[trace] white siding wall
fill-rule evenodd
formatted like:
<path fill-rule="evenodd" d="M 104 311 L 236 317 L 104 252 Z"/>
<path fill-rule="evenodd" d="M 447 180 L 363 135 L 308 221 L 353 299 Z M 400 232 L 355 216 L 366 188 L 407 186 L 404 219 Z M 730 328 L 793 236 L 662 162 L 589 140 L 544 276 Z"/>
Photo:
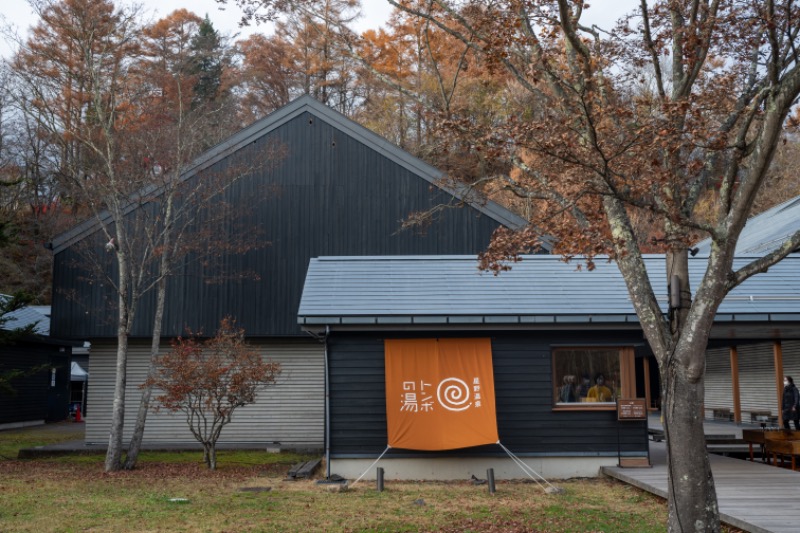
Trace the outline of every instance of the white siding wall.
<path fill-rule="evenodd" d="M 769 410 L 772 416 L 776 416 L 778 412 L 774 362 L 774 352 L 773 343 L 769 342 L 761 344 L 738 346 L 741 402 L 742 415 L 743 421 L 750 421 L 749 411 L 756 410 Z"/>
<path fill-rule="evenodd" d="M 707 412 L 713 408 L 729 408 L 733 413 L 733 400 L 731 388 L 731 376 L 730 353 L 729 347 L 717 348 L 708 350 L 706 356 L 705 393 L 705 407 Z"/>
<path fill-rule="evenodd" d="M 784 341 L 782 343 L 784 375 L 792 376 L 796 386 L 800 386 L 800 341 Z"/>
<path fill-rule="evenodd" d="M 241 443 L 259 446 L 278 441 L 285 448 L 322 448 L 324 439 L 324 349 L 322 343 L 310 340 L 250 342 L 261 350 L 265 359 L 280 363 L 282 370 L 277 383 L 260 392 L 256 404 L 239 408 L 234 414 L 232 422 L 223 429 L 219 443 Z M 89 366 L 90 380 L 88 399 L 90 414 L 86 421 L 86 442 L 107 443 L 109 432 L 113 397 L 116 345 L 93 342 Z M 126 400 L 124 441 L 130 439 L 141 393 L 138 388 L 146 376 L 149 353 L 149 343 L 134 342 L 130 344 Z M 195 442 L 181 413 L 171 414 L 164 411 L 157 413 L 150 411 L 143 440 L 147 443 L 191 443 Z"/>

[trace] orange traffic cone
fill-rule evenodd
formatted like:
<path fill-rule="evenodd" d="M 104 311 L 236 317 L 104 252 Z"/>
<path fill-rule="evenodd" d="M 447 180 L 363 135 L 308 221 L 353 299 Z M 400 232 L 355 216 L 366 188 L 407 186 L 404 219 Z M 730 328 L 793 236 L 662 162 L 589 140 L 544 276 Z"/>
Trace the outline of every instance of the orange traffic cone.
<path fill-rule="evenodd" d="M 82 422 L 80 406 L 78 406 L 76 407 L 75 416 L 75 422 Z"/>

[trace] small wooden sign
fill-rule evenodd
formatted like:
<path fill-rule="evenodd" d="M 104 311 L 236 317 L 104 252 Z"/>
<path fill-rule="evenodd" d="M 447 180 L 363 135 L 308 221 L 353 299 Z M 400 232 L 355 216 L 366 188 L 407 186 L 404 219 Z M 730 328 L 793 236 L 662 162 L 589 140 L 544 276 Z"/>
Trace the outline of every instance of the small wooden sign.
<path fill-rule="evenodd" d="M 618 399 L 617 405 L 618 421 L 628 421 L 647 420 L 646 398 L 636 398 L 634 399 Z"/>

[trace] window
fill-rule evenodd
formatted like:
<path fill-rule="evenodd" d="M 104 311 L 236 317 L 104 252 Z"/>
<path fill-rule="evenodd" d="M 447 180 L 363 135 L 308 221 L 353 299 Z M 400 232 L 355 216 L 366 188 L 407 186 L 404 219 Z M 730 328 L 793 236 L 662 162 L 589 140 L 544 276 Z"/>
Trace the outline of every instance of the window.
<path fill-rule="evenodd" d="M 635 396 L 635 384 L 633 348 L 557 348 L 553 353 L 553 383 L 554 405 L 558 408 L 614 408 L 617 398 L 630 398 Z"/>

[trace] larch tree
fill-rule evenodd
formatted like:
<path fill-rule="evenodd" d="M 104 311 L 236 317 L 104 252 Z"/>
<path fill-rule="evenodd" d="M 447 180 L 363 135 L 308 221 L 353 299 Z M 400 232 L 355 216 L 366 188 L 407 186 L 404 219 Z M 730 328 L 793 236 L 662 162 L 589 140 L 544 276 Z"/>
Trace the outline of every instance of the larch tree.
<path fill-rule="evenodd" d="M 346 115 L 351 113 L 355 104 L 353 92 L 354 81 L 351 76 L 354 66 L 350 56 L 340 44 L 352 33 L 348 25 L 355 19 L 360 3 L 356 0 L 322 0 L 318 3 L 319 12 L 303 9 L 290 11 L 286 19 L 278 23 L 278 32 L 291 42 L 289 61 L 289 67 L 296 79 L 295 84 L 302 90 L 301 94 L 310 94 L 318 100 Z"/>
<path fill-rule="evenodd" d="M 624 279 L 642 329 L 657 360 L 664 394 L 662 409 L 668 446 L 669 531 L 720 531 L 719 510 L 705 443 L 700 409 L 704 399 L 705 352 L 716 311 L 727 294 L 749 278 L 768 269 L 800 245 L 799 232 L 765 255 L 734 269 L 735 245 L 767 176 L 800 91 L 800 11 L 792 0 L 640 0 L 635 11 L 613 28 L 603 30 L 585 21 L 589 5 L 573 0 L 387 0 L 392 6 L 431 24 L 482 58 L 489 68 L 508 76 L 518 111 L 487 129 L 465 114 L 452 113 L 443 123 L 458 144 L 465 144 L 487 161 L 503 162 L 468 186 L 509 192 L 532 203 L 529 228 L 520 232 L 499 231 L 483 257 L 483 267 L 504 270 L 517 254 L 536 247 L 544 234 L 556 238 L 554 251 L 568 257 L 583 256 L 591 269 L 593 258 L 603 253 L 615 261 Z M 645 242 L 666 254 L 667 283 L 679 296 L 666 311 L 659 304 L 642 256 Z M 308 0 L 239 0 L 249 14 L 273 15 L 288 6 L 321 12 L 321 3 Z M 710 235 L 712 245 L 700 283 L 692 287 L 688 276 L 689 246 L 702 235 Z M 657 221 L 657 238 L 643 239 L 638 221 L 644 212 L 644 220 Z"/>
<path fill-rule="evenodd" d="M 157 96 L 159 101 L 166 101 L 176 108 L 189 108 L 193 97 L 191 88 L 198 80 L 192 72 L 194 68 L 192 42 L 203 20 L 196 14 L 185 9 L 179 9 L 144 27 L 142 31 L 142 52 L 143 60 L 136 64 L 138 75 L 150 85 L 153 96 Z"/>
<path fill-rule="evenodd" d="M 237 72 L 237 88 L 241 94 L 239 105 L 240 114 L 245 122 L 252 122 L 289 103 L 296 90 L 293 83 L 294 79 L 289 64 L 289 58 L 292 52 L 291 44 L 280 36 L 276 35 L 268 37 L 261 34 L 255 34 L 237 42 L 236 47 L 241 63 Z"/>

